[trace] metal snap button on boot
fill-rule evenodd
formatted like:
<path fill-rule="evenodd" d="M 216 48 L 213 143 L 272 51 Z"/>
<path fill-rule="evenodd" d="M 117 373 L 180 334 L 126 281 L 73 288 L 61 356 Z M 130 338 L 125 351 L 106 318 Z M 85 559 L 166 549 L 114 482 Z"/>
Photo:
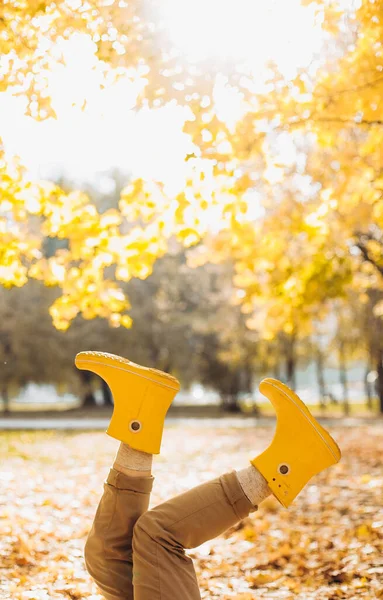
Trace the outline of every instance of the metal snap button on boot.
<path fill-rule="evenodd" d="M 142 426 L 140 422 L 136 420 L 134 420 L 129 423 L 129 428 L 133 433 L 137 433 L 141 430 Z"/>
<path fill-rule="evenodd" d="M 278 468 L 278 472 L 283 475 L 284 475 L 288 474 L 290 469 L 288 465 L 286 464 L 280 464 Z"/>

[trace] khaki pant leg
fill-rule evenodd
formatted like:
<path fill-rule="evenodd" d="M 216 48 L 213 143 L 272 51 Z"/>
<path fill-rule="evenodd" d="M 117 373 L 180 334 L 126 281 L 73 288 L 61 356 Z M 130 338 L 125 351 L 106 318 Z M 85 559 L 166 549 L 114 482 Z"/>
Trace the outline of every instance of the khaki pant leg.
<path fill-rule="evenodd" d="M 185 548 L 193 548 L 221 534 L 257 508 L 246 497 L 238 481 L 234 470 L 196 487 L 169 500 L 148 511 L 138 519 L 134 529 L 133 543 L 134 563 L 133 576 L 134 596 L 135 600 L 201 600 L 199 588 L 192 560 L 185 555 Z"/>
<path fill-rule="evenodd" d="M 104 486 L 104 492 L 97 509 L 93 524 L 88 536 L 85 547 L 85 562 L 88 571 L 97 584 L 106 600 L 133 600 L 132 573 L 133 564 L 132 547 L 133 528 L 137 520 L 148 508 L 154 477 L 131 477 L 111 468 Z"/>

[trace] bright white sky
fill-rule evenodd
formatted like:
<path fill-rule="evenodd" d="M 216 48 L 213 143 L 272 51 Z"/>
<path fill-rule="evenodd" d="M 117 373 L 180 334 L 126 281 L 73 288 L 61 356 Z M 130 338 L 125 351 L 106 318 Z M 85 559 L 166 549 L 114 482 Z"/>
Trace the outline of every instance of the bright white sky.
<path fill-rule="evenodd" d="M 77 180 L 92 179 L 96 171 L 117 167 L 138 176 L 170 179 L 182 164 L 184 156 L 191 148 L 189 139 L 180 131 L 185 117 L 184 109 L 171 107 L 136 113 L 132 108 L 143 81 L 122 81 L 107 90 L 99 90 L 97 70 L 90 70 L 95 63 L 92 44 L 85 37 L 79 36 L 65 45 L 66 65 L 59 68 L 52 75 L 50 82 L 52 101 L 59 119 L 39 122 L 23 116 L 23 100 L 11 97 L 6 93 L 0 94 L 0 132 L 7 149 L 20 155 L 33 174 L 46 177 L 53 172 L 66 174 Z M 285 75 L 293 77 L 297 67 L 308 65 L 320 50 L 322 42 L 320 24 L 316 23 L 312 7 L 302 8 L 297 0 L 162 0 L 161 9 L 171 40 L 189 60 L 197 61 L 202 59 L 226 56 L 246 62 L 257 77 L 260 87 L 265 75 L 265 63 L 270 59 L 274 60 Z M 229 117 L 235 115 L 238 107 L 221 79 L 217 91 L 221 110 Z M 85 111 L 80 110 L 85 98 L 87 102 Z"/>

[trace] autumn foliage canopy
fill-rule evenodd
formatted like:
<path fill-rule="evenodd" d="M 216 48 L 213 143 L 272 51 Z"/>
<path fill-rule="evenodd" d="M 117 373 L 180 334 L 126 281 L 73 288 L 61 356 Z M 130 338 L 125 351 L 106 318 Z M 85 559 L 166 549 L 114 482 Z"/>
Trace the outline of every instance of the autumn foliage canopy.
<path fill-rule="evenodd" d="M 304 2 L 301 11 L 311 11 L 323 34 L 322 52 L 309 65 L 287 76 L 271 61 L 265 66 L 263 78 L 247 59 L 190 60 L 172 43 L 162 19 L 160 1 L 67 0 L 6 0 L 0 6 L 0 91 L 23 99 L 26 113 L 33 119 L 46 120 L 58 118 L 50 92 L 52 74 L 65 67 L 63 45 L 81 35 L 91 46 L 92 68 L 103 91 L 125 80 L 135 86 L 135 110 L 183 109 L 180 130 L 187 141 L 174 167 L 174 177 L 132 178 L 123 190 L 117 207 L 103 211 L 82 191 L 65 190 L 55 183 L 33 179 L 18 158 L 3 146 L 0 155 L 0 282 L 4 287 L 23 286 L 31 277 L 59 287 L 62 293 L 49 309 L 55 326 L 64 331 L 78 314 L 87 319 L 104 316 L 112 325 L 130 327 L 129 302 L 120 283 L 150 276 L 154 262 L 167 252 L 172 239 L 187 247 L 190 265 L 231 260 L 235 268 L 234 283 L 249 323 L 270 340 L 277 330 L 293 336 L 325 316 L 330 302 L 341 302 L 351 295 L 370 307 L 373 317 L 379 321 L 383 313 L 381 294 L 383 287 L 383 155 L 382 91 L 383 87 L 382 10 L 379 2 L 364 1 L 348 8 L 324 1 Z M 49 257 L 43 247 L 47 239 L 61 241 Z M 233 111 L 222 111 L 222 98 L 226 98 Z M 79 109 L 87 112 L 87 97 L 83 97 Z M 279 151 L 287 143 L 289 153 Z"/>

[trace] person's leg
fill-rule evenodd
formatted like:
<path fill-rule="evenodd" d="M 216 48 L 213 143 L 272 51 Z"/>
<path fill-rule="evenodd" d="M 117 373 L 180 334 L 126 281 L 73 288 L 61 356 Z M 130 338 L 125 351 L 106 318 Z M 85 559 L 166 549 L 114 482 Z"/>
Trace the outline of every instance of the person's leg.
<path fill-rule="evenodd" d="M 170 375 L 156 370 L 140 366 L 118 356 L 96 352 L 82 352 L 76 356 L 76 366 L 81 369 L 94 371 L 108 383 L 114 397 L 114 411 L 107 433 L 122 442 L 104 486 L 104 492 L 98 507 L 85 547 L 85 562 L 88 571 L 107 600 L 133 600 L 132 573 L 133 564 L 132 547 L 133 528 L 138 518 L 147 511 L 154 478 L 151 473 L 152 455 L 159 454 L 165 416 L 170 404 L 179 388 L 179 382 Z"/>
<path fill-rule="evenodd" d="M 185 549 L 193 548 L 219 535 L 245 517 L 251 512 L 257 510 L 257 505 L 271 493 L 264 478 L 254 467 L 250 466 L 242 471 L 233 471 L 199 485 L 188 491 L 174 497 L 143 514 L 136 522 L 133 535 L 133 553 L 134 559 L 133 578 L 134 600 L 199 600 L 201 597 L 192 559 L 185 554 Z M 245 493 L 240 481 L 244 481 L 244 486 L 252 501 Z M 247 475 L 248 469 L 251 474 Z"/>
<path fill-rule="evenodd" d="M 151 489 L 150 478 L 134 481 L 131 472 L 112 474 L 95 519 L 93 541 L 88 546 L 88 567 L 108 600 L 131 600 L 133 592 L 131 585 L 133 577 L 134 600 L 198 600 L 200 595 L 192 562 L 185 554 L 184 549 L 194 547 L 218 535 L 246 516 L 271 491 L 284 507 L 288 507 L 311 477 L 325 468 L 339 461 L 340 451 L 333 439 L 313 418 L 307 408 L 291 390 L 276 380 L 267 379 L 261 383 L 260 390 L 272 401 L 277 413 L 277 429 L 272 443 L 262 454 L 251 461 L 252 466 L 237 472 L 227 473 L 174 498 L 147 512 L 148 498 L 138 505 L 144 509 L 140 516 L 135 511 L 138 494 L 148 495 Z M 108 433 L 133 448 L 148 454 L 159 453 L 165 414 L 177 390 L 178 381 L 164 373 L 138 366 L 125 359 L 99 353 L 81 353 L 76 358 L 77 367 L 95 371 L 107 381 L 113 392 L 115 407 Z M 126 390 L 130 391 L 130 400 L 126 402 Z M 133 575 L 131 570 L 133 546 Z"/>
<path fill-rule="evenodd" d="M 106 600 L 133 600 L 132 572 L 133 566 L 132 544 L 133 528 L 138 518 L 147 511 L 154 479 L 151 473 L 151 455 L 129 448 L 122 443 L 104 485 L 104 491 L 96 512 L 95 518 L 87 539 L 84 551 L 86 567 Z"/>
<path fill-rule="evenodd" d="M 145 513 L 136 522 L 133 534 L 133 552 L 134 558 L 133 583 L 135 600 L 198 600 L 201 598 L 192 560 L 185 553 L 185 549 L 193 548 L 222 533 L 256 509 L 259 502 L 272 492 L 282 505 L 287 508 L 308 481 L 316 474 L 339 461 L 341 456 L 339 448 L 329 434 L 314 419 L 307 408 L 294 392 L 276 380 L 268 379 L 261 383 L 260 388 L 273 404 L 277 413 L 277 427 L 273 441 L 263 453 L 250 461 L 251 466 L 238 472 L 230 472 L 181 494 Z"/>

